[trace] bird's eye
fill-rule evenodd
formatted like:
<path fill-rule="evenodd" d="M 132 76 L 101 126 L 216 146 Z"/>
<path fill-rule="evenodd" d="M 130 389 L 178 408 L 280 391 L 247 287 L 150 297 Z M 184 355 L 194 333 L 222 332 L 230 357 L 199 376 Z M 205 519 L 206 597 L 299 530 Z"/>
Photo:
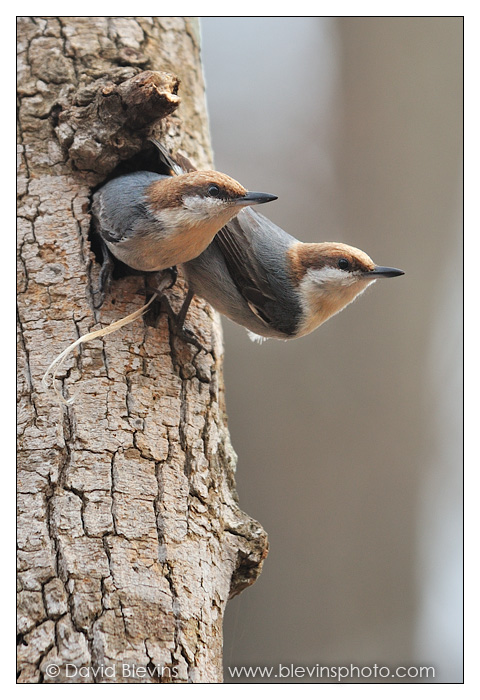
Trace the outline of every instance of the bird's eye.
<path fill-rule="evenodd" d="M 211 184 L 208 188 L 208 192 L 209 196 L 215 197 L 216 195 L 217 197 L 220 192 L 220 190 L 218 186 Z"/>
<path fill-rule="evenodd" d="M 348 260 L 344 258 L 340 258 L 337 263 L 339 268 L 343 270 L 348 270 L 349 268 L 349 264 Z"/>

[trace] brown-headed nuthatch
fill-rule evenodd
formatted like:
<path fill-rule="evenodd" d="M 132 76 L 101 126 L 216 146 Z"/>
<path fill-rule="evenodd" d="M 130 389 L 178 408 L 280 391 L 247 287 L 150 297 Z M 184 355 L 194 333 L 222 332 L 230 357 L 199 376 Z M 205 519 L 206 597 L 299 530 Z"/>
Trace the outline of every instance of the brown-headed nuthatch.
<path fill-rule="evenodd" d="M 191 260 L 202 253 L 219 230 L 244 207 L 278 199 L 275 195 L 248 191 L 236 181 L 227 175 L 210 170 L 185 173 L 173 162 L 160 144 L 154 141 L 165 163 L 169 166 L 171 174 L 165 175 L 144 171 L 135 172 L 110 180 L 94 194 L 92 202 L 93 225 L 100 238 L 105 259 L 109 251 L 116 258 L 135 270 L 147 272 L 163 270 Z M 111 262 L 102 269 L 101 282 L 102 288 L 111 270 Z"/>
<path fill-rule="evenodd" d="M 206 300 L 217 310 L 248 330 L 252 339 L 273 338 L 286 340 L 307 335 L 350 303 L 377 279 L 402 275 L 404 271 L 394 268 L 376 266 L 367 254 L 356 248 L 340 243 L 302 243 L 282 230 L 265 217 L 250 209 L 244 209 L 220 231 L 206 250 L 199 257 L 182 265 L 190 289 L 179 316 L 183 320 L 194 293 Z"/>

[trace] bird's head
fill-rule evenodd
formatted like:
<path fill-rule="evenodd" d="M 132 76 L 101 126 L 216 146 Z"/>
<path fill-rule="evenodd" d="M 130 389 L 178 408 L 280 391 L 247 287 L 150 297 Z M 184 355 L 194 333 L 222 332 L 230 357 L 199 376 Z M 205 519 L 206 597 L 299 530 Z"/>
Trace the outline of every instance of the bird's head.
<path fill-rule="evenodd" d="M 378 279 L 398 276 L 405 274 L 401 269 L 377 266 L 366 253 L 356 248 L 341 243 L 327 242 L 307 244 L 301 243 L 293 245 L 289 252 L 289 259 L 293 280 L 298 290 L 305 313 L 305 323 L 309 329 L 304 332 L 309 332 L 348 305 L 370 285 Z"/>
<path fill-rule="evenodd" d="M 277 199 L 275 195 L 259 192 L 248 191 L 239 183 L 229 176 L 219 172 L 206 170 L 193 172 L 162 179 L 150 186 L 147 197 L 151 209 L 155 215 L 166 228 L 203 228 L 207 225 L 219 230 L 244 207 L 268 202 Z"/>

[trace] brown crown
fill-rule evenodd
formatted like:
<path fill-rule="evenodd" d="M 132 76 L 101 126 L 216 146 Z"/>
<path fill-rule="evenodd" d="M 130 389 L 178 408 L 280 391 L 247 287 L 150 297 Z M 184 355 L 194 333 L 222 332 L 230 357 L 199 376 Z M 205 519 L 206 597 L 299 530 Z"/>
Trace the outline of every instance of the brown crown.
<path fill-rule="evenodd" d="M 182 205 L 182 199 L 187 196 L 209 196 L 208 190 L 211 185 L 216 185 L 220 191 L 217 197 L 221 199 L 230 200 L 244 196 L 247 191 L 242 185 L 229 176 L 219 172 L 206 170 L 194 172 L 158 180 L 148 187 L 147 195 L 153 208 L 163 209 L 171 207 L 178 207 Z"/>
<path fill-rule="evenodd" d="M 288 251 L 288 255 L 292 277 L 297 284 L 299 284 L 306 272 L 310 269 L 321 269 L 327 266 L 338 268 L 338 260 L 342 258 L 346 259 L 349 264 L 348 270 L 354 272 L 368 272 L 374 269 L 375 265 L 368 255 L 359 249 L 340 243 L 335 242 L 313 243 L 299 243 L 293 245 Z"/>

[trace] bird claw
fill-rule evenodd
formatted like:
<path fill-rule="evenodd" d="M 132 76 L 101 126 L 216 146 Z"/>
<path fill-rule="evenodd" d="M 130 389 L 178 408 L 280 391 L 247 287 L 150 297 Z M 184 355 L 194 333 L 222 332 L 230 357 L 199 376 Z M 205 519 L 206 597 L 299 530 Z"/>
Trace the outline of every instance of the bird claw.
<path fill-rule="evenodd" d="M 178 271 L 176 265 L 157 272 L 153 273 L 149 275 L 154 281 L 158 278 L 158 283 L 154 285 L 154 291 L 160 294 L 166 290 L 172 288 L 175 284 L 177 280 L 178 276 Z M 168 283 L 168 278 L 170 275 L 170 280 Z"/>
<path fill-rule="evenodd" d="M 159 300 L 161 310 L 167 314 L 170 324 L 171 332 L 181 340 L 185 342 L 193 345 L 199 350 L 205 350 L 205 349 L 198 340 L 193 332 L 185 327 L 184 324 L 185 315 L 193 295 L 189 292 L 179 313 L 175 313 L 171 306 L 169 301 L 166 296 L 162 296 Z"/>
<path fill-rule="evenodd" d="M 178 315 L 174 312 L 168 300 L 164 295 L 164 292 L 174 286 L 177 280 L 178 274 L 177 268 L 174 266 L 148 276 L 150 282 L 136 292 L 146 295 L 148 302 L 148 295 L 156 294 L 159 298 L 154 300 L 144 317 L 145 323 L 152 327 L 157 327 L 159 317 L 164 311 L 170 320 L 173 333 L 182 340 L 193 345 L 200 350 L 205 349 L 197 339 L 194 333 L 183 325 L 186 313 L 193 295 L 188 293 L 184 305 Z M 114 266 L 114 259 L 107 247 L 103 245 L 103 251 L 104 257 L 99 276 L 99 288 L 93 293 L 100 298 L 93 303 L 95 309 L 100 308 L 103 304 L 111 283 Z"/>
<path fill-rule="evenodd" d="M 184 326 L 178 326 L 173 324 L 174 328 L 173 329 L 176 336 L 185 342 L 193 345 L 199 350 L 206 350 L 196 337 L 195 334 Z"/>

